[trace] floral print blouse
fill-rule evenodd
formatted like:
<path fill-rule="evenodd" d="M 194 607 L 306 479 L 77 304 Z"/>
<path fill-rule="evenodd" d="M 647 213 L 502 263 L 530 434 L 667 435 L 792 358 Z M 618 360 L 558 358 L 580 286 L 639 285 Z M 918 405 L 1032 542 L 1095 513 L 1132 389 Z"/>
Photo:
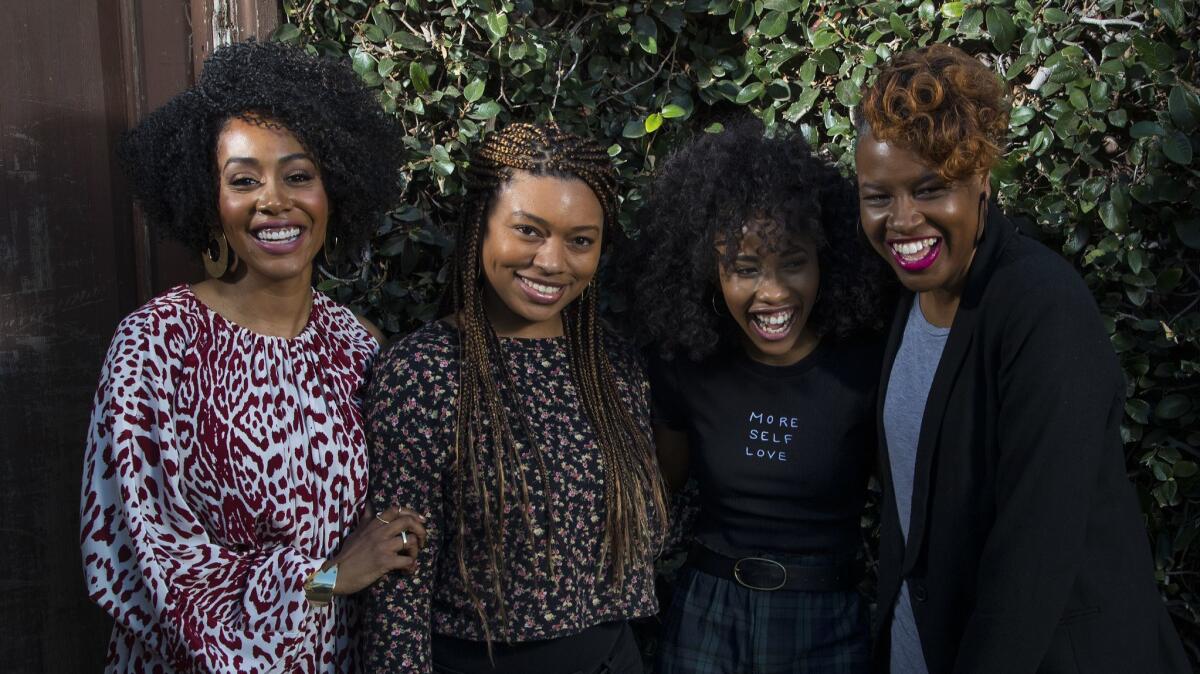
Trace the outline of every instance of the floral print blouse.
<path fill-rule="evenodd" d="M 571 376 L 565 338 L 501 338 L 520 409 L 507 408 L 527 474 L 533 534 L 531 538 L 517 498 L 508 498 L 505 516 L 506 555 L 500 571 L 506 622 L 493 594 L 481 512 L 468 487 L 464 555 L 468 574 L 488 621 L 486 633 L 458 567 L 458 514 L 455 509 L 454 434 L 459 349 L 456 329 L 437 320 L 390 346 L 376 364 L 365 405 L 371 473 L 369 495 L 377 512 L 393 504 L 410 508 L 427 516 L 428 539 L 413 576 L 387 575 L 367 591 L 362 639 L 367 671 L 430 672 L 430 632 L 466 639 L 514 643 L 566 636 L 603 622 L 656 614 L 652 559 L 647 559 L 620 587 L 605 579 L 598 567 L 604 531 L 605 509 L 602 458 Z M 612 339 L 607 349 L 617 377 L 620 396 L 649 435 L 648 384 L 635 358 Z M 524 439 L 516 414 L 524 414 L 543 451 L 548 479 L 539 480 L 536 459 Z M 553 524 L 552 560 L 548 560 L 544 527 Z"/>

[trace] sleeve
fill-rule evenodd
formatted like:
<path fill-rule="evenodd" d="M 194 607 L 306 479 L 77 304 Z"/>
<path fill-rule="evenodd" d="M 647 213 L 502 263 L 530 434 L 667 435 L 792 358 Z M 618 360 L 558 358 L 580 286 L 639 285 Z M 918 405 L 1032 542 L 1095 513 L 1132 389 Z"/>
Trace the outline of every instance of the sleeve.
<path fill-rule="evenodd" d="M 1000 356 L 996 517 L 981 554 L 975 606 L 966 625 L 953 672 L 966 673 L 1033 674 L 1047 651 L 1081 564 L 1087 528 L 1101 469 L 1113 444 L 1109 435 L 1120 421 L 1122 388 L 1119 365 L 1103 330 L 1094 301 L 1080 280 L 1057 278 L 1040 288 L 1012 294 L 1018 298 L 1005 327 Z"/>
<path fill-rule="evenodd" d="M 647 373 L 650 385 L 651 415 L 654 422 L 661 424 L 671 430 L 681 432 L 686 430 L 687 415 L 679 385 L 678 360 L 667 361 L 655 355 L 648 358 Z"/>
<path fill-rule="evenodd" d="M 446 523 L 442 506 L 442 479 L 450 453 L 449 448 L 440 446 L 444 430 L 453 420 L 445 373 L 452 369 L 448 364 L 421 366 L 429 356 L 393 347 L 377 362 L 365 406 L 370 464 L 370 497 L 376 513 L 393 505 L 409 508 L 426 516 L 427 541 L 419 556 L 415 574 L 407 577 L 393 571 L 367 588 L 362 636 L 365 672 L 430 672 L 432 668 L 430 645 L 430 605 Z M 444 401 L 444 411 L 439 420 L 439 409 Z"/>
<path fill-rule="evenodd" d="M 311 610 L 302 590 L 305 579 L 324 563 L 288 546 L 235 550 L 210 541 L 206 526 L 184 497 L 185 490 L 207 488 L 203 485 L 184 485 L 180 451 L 181 435 L 193 431 L 177 424 L 171 408 L 175 385 L 162 343 L 150 335 L 164 331 L 126 320 L 113 340 L 103 368 L 87 437 L 81 501 L 81 541 L 85 581 L 90 598 L 112 616 L 126 641 L 125 647 L 184 671 L 233 672 L 275 671 L 290 664 L 307 633 L 303 625 Z"/>

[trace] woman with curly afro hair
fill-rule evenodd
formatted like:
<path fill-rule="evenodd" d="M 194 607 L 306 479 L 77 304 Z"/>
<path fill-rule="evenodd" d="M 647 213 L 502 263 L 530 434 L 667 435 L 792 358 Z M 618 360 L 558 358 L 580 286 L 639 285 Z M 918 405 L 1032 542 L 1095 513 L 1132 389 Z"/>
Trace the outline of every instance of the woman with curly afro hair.
<path fill-rule="evenodd" d="M 1082 279 L 1062 257 L 1024 235 L 989 200 L 989 172 L 1004 149 L 1009 106 L 1001 79 L 956 47 L 936 45 L 898 54 L 866 89 L 857 113 L 858 137 L 856 155 L 862 232 L 905 287 L 887 344 L 880 396 L 882 511 L 876 634 L 877 667 L 898 674 L 957 672 L 1012 674 L 1189 672 L 1179 641 L 1155 588 L 1145 532 L 1133 490 L 1126 476 L 1121 431 L 1125 382 L 1095 303 Z"/>
<path fill-rule="evenodd" d="M 659 464 L 669 485 L 678 489 L 690 474 L 697 483 L 700 507 L 693 542 L 666 617 L 659 663 L 660 672 L 866 672 L 868 663 L 866 607 L 857 590 L 860 543 L 859 525 L 875 443 L 873 416 L 883 324 L 884 268 L 854 237 L 854 188 L 833 166 L 815 156 L 799 135 L 766 138 L 758 120 L 746 120 L 719 133 L 703 135 L 669 158 L 656 178 L 640 218 L 640 274 L 634 290 L 634 316 L 655 353 L 649 363 Z"/>
<path fill-rule="evenodd" d="M 392 570 L 410 571 L 425 532 L 417 515 L 393 507 L 363 514 L 367 482 L 366 445 L 357 395 L 382 339 L 375 328 L 313 289 L 313 260 L 331 240 L 349 248 L 364 240 L 395 199 L 400 167 L 400 133 L 346 63 L 324 60 L 280 44 L 246 43 L 219 49 L 208 59 L 199 83 L 154 112 L 125 137 L 120 152 L 137 198 L 152 226 L 202 254 L 211 279 L 170 289 L 121 321 L 104 364 L 87 441 L 81 510 L 84 565 L 90 596 L 116 621 L 108 651 L 108 671 L 211 672 L 350 672 L 355 611 L 342 599 Z"/>

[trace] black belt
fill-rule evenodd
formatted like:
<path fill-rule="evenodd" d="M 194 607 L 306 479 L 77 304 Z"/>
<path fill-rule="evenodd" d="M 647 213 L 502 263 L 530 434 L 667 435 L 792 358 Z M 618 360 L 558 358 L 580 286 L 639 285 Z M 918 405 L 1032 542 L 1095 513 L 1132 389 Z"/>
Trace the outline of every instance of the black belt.
<path fill-rule="evenodd" d="M 858 561 L 826 566 L 804 566 L 784 563 L 763 557 L 734 558 L 725 556 L 699 544 L 693 544 L 687 558 L 687 563 L 702 572 L 722 578 L 731 579 L 749 589 L 763 591 L 787 590 L 794 591 L 836 591 L 856 588 L 862 572 L 862 565 Z"/>

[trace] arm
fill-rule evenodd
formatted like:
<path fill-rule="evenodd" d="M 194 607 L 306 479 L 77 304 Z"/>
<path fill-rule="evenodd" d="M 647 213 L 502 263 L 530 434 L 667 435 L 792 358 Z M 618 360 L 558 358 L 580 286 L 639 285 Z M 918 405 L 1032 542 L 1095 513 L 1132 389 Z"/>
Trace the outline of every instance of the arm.
<path fill-rule="evenodd" d="M 980 558 L 976 606 L 967 623 L 954 671 L 961 672 L 1018 674 L 1035 672 L 1049 646 L 1081 563 L 1088 521 L 1101 464 L 1113 441 L 1106 434 L 1121 413 L 1117 365 L 1092 300 L 1081 283 L 1072 283 L 1061 292 L 1048 292 L 1043 288 L 1013 295 L 1022 298 L 1006 324 L 1000 361 L 996 517 Z"/>
<path fill-rule="evenodd" d="M 656 421 L 654 425 L 654 438 L 659 466 L 668 487 L 672 492 L 677 492 L 682 489 L 687 480 L 689 468 L 689 451 L 686 432 L 671 429 L 663 423 Z"/>
<path fill-rule="evenodd" d="M 647 375 L 649 380 L 654 439 L 658 463 L 667 487 L 673 492 L 678 492 L 684 487 L 689 475 L 690 455 L 685 422 L 687 414 L 678 383 L 677 362 L 652 357 L 647 368 Z"/>
<path fill-rule="evenodd" d="M 423 372 L 413 361 L 422 357 L 393 347 L 376 363 L 374 379 L 368 391 L 365 407 L 371 471 L 369 495 L 374 504 L 396 503 L 425 516 L 427 537 L 413 576 L 386 575 L 367 589 L 362 637 L 365 671 L 379 672 L 430 672 L 432 667 L 430 648 L 430 603 L 443 541 L 442 479 L 451 449 L 442 445 L 443 429 L 453 422 L 453 405 L 446 398 L 445 380 L 433 381 L 433 370 L 430 362 Z"/>
<path fill-rule="evenodd" d="M 167 366 L 149 357 L 164 346 L 133 321 L 122 325 L 109 350 L 97 392 L 87 440 L 81 504 L 81 536 L 85 581 L 90 597 L 114 618 L 121 629 L 132 634 L 145 649 L 179 669 L 218 672 L 258 672 L 289 666 L 308 630 L 303 626 L 314 610 L 304 598 L 303 583 L 326 561 L 286 545 L 233 550 L 211 541 L 205 521 L 194 512 L 184 493 L 207 486 L 186 484 L 171 403 L 174 385 Z"/>

